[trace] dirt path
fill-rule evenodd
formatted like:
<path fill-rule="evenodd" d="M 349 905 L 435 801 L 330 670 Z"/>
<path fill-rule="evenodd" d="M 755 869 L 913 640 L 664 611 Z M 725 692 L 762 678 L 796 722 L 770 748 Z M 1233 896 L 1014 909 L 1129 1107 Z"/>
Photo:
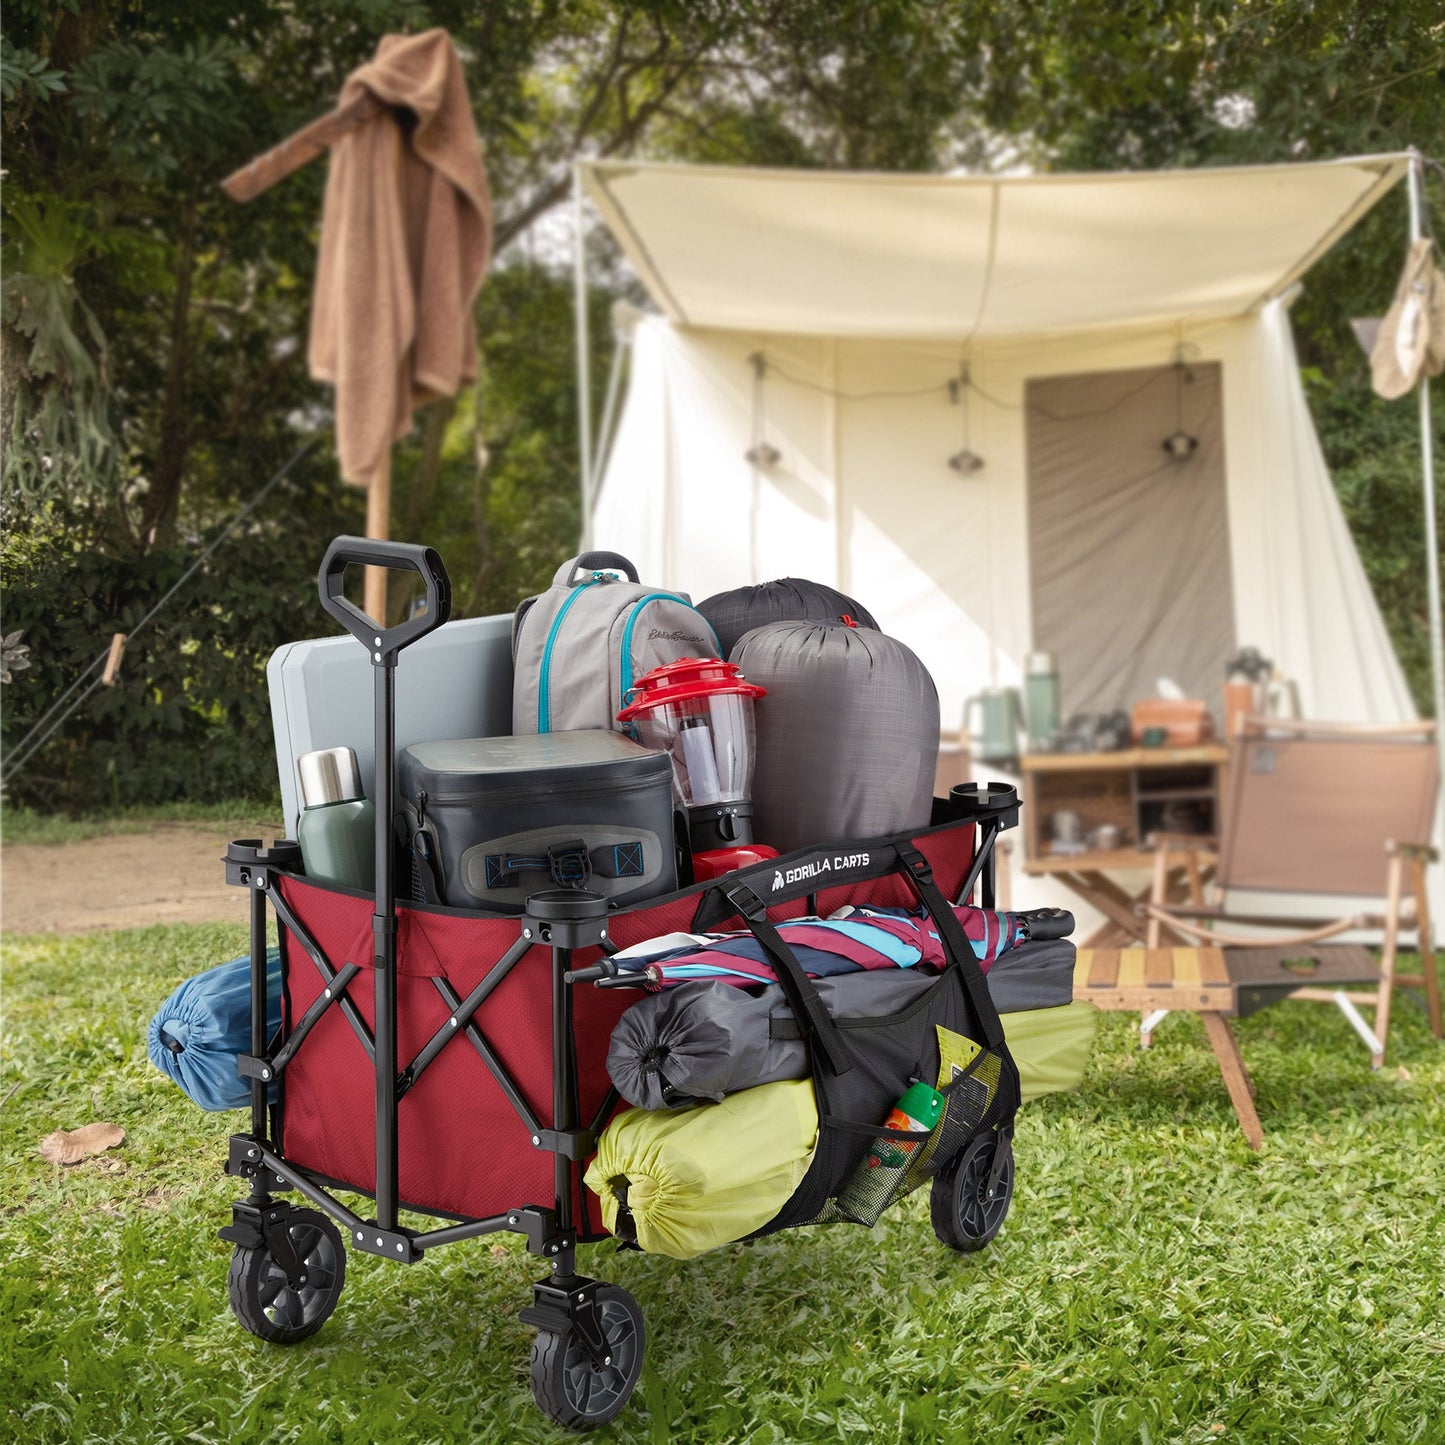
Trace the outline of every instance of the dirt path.
<path fill-rule="evenodd" d="M 139 927 L 160 923 L 245 922 L 248 916 L 245 891 L 225 885 L 220 859 L 228 842 L 237 836 L 272 839 L 280 834 L 280 824 L 266 823 L 219 832 L 202 824 L 158 823 L 147 832 L 92 838 L 59 845 L 7 844 L 0 848 L 0 927 L 13 933 L 70 932 Z"/>

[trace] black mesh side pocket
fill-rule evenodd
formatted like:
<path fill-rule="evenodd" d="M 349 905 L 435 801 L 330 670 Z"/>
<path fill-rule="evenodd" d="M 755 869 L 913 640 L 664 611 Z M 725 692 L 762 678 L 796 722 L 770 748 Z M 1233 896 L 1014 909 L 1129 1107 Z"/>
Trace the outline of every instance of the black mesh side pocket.
<path fill-rule="evenodd" d="M 1003 1060 L 999 1054 L 985 1049 L 954 1079 L 939 1090 L 945 1101 L 944 1113 L 924 1146 L 909 1162 L 896 1197 L 900 1197 L 928 1181 L 948 1164 L 965 1144 L 981 1130 L 999 1096 L 999 1088 L 1003 1075 Z"/>
<path fill-rule="evenodd" d="M 881 1128 L 869 1131 L 859 1126 L 839 1124 L 834 1126 L 867 1139 L 867 1149 L 861 1161 L 844 1182 L 816 1222 L 847 1221 L 872 1227 L 890 1205 L 908 1191 L 907 1180 L 919 1155 L 927 1150 L 937 1131 L 909 1131 Z"/>

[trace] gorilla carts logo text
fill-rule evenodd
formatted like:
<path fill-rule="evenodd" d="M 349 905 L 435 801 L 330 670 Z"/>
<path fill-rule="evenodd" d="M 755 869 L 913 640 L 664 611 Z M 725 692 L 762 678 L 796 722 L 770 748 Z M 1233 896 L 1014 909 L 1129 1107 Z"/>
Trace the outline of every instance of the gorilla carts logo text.
<path fill-rule="evenodd" d="M 868 866 L 870 862 L 870 853 L 859 853 L 830 855 L 781 870 L 776 870 L 771 891 L 781 891 L 785 886 L 807 881 L 831 872 L 849 870 Z"/>

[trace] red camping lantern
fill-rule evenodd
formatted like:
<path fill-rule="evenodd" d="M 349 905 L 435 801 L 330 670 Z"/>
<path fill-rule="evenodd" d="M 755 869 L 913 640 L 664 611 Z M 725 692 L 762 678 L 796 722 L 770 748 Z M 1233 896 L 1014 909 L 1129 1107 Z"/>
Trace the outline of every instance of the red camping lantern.
<path fill-rule="evenodd" d="M 755 754 L 754 699 L 764 696 L 766 690 L 745 680 L 736 664 L 716 659 L 685 658 L 649 671 L 630 688 L 617 721 L 632 724 L 642 745 L 670 753 L 676 794 L 687 812 L 695 878 L 703 880 L 776 855 L 776 850 L 751 842 L 751 789 Z"/>

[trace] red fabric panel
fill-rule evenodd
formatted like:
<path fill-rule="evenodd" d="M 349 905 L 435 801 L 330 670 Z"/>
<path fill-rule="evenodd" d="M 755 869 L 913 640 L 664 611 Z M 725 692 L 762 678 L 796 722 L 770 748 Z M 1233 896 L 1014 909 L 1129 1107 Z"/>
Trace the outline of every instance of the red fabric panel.
<path fill-rule="evenodd" d="M 553 1156 L 532 1146 L 527 1129 L 470 1043 L 460 1036 L 446 1045 L 399 1106 L 400 1197 L 405 1203 L 469 1217 L 487 1217 L 525 1203 L 553 1203 Z M 284 1074 L 283 1151 L 297 1165 L 370 1193 L 375 1185 L 374 1086 L 371 1064 L 340 1008 L 332 1007 L 319 1021 Z M 519 920 L 450 915 L 406 906 L 398 908 L 398 1061 L 403 1069 L 450 1016 L 430 978 L 443 977 L 463 999 L 519 938 Z M 539 947 L 529 950 L 477 1012 L 474 1019 L 543 1125 L 550 1124 L 552 1088 L 550 951 Z M 372 904 L 296 878 L 281 882 L 282 895 L 335 970 L 350 961 L 363 970 L 348 992 L 369 1027 L 373 1024 Z M 610 1085 L 604 1065 L 611 1031 L 622 1011 L 638 997 L 631 991 L 578 987 L 573 992 L 581 1117 L 590 1124 Z M 624 948 L 664 933 L 689 930 L 698 900 L 694 895 L 614 915 L 609 926 L 613 943 Z M 973 828 L 959 826 L 916 839 L 946 896 L 955 894 L 972 862 Z M 320 972 L 283 928 L 286 1022 L 288 1030 L 325 988 Z M 905 879 L 896 876 L 822 891 L 817 902 L 824 915 L 848 903 L 912 907 L 917 899 Z M 800 899 L 769 910 L 776 923 L 803 915 L 807 900 Z M 600 956 L 596 949 L 578 952 L 573 967 L 586 967 Z"/>
<path fill-rule="evenodd" d="M 400 1104 L 398 1113 L 400 1196 L 406 1203 L 472 1217 L 486 1217 L 525 1203 L 550 1204 L 554 1200 L 553 1156 L 532 1146 L 528 1131 L 470 1043 L 462 1036 L 446 1045 Z M 308 1169 L 371 1193 L 375 1185 L 374 1086 L 371 1064 L 345 1017 L 334 1007 L 323 1016 L 286 1071 L 283 1148 L 288 1159 Z M 398 1060 L 403 1069 L 450 1016 L 429 976 L 435 972 L 464 998 L 520 936 L 517 921 L 455 917 L 404 908 L 399 910 Z M 550 951 L 531 948 L 476 1013 L 475 1021 L 543 1124 L 550 1124 L 552 1091 Z M 296 879 L 282 883 L 283 895 L 334 967 L 352 961 L 363 969 L 348 991 L 369 1027 L 374 1023 L 370 904 Z M 607 1091 L 605 1055 L 614 1022 L 635 995 L 581 987 L 573 992 L 582 1116 L 589 1123 Z M 285 937 L 285 966 L 288 1027 L 325 988 L 320 973 L 289 936 Z"/>

